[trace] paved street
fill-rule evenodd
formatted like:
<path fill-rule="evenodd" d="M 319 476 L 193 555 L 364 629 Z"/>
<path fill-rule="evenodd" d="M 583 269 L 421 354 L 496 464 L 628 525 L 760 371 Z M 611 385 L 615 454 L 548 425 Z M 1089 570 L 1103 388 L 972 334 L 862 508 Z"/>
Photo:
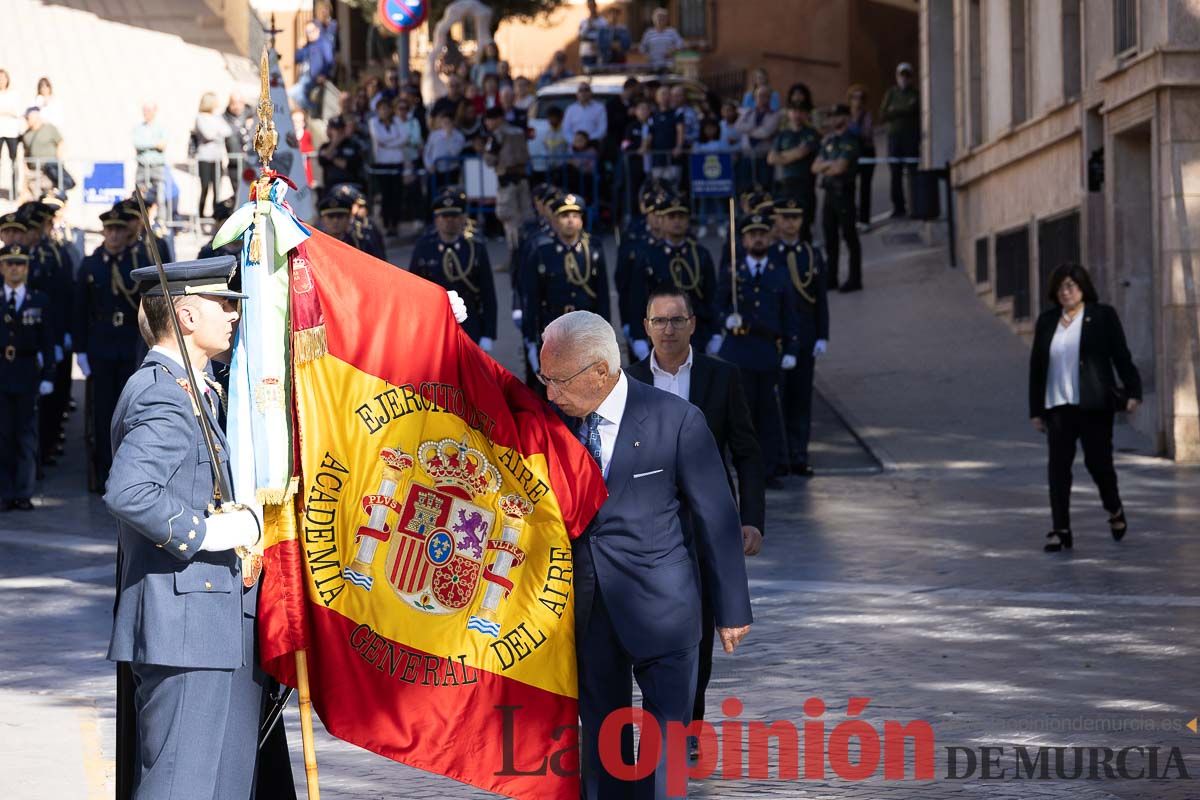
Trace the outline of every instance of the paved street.
<path fill-rule="evenodd" d="M 749 567 L 757 623 L 734 657 L 717 654 L 708 718 L 720 724 L 719 701 L 733 695 L 744 701 L 743 721 L 814 721 L 802 706 L 809 697 L 823 699 L 826 737 L 847 717 L 848 697 L 871 698 L 861 717 L 882 735 L 885 721 L 927 720 L 936 734 L 936 780 L 906 781 L 883 781 L 881 768 L 864 782 L 839 779 L 827 765 L 824 779 L 696 781 L 691 792 L 696 797 L 873 798 L 1053 798 L 1181 800 L 1200 796 L 1193 780 L 1012 780 L 1015 747 L 1160 747 L 1160 774 L 1172 747 L 1180 747 L 1188 773 L 1200 776 L 1199 737 L 1183 726 L 1200 712 L 1194 676 L 1200 627 L 1199 471 L 1149 457 L 1148 445 L 1128 426 L 1120 427 L 1118 469 L 1131 530 L 1120 545 L 1111 541 L 1095 492 L 1080 463 L 1076 468 L 1074 553 L 1048 555 L 1040 551 L 1049 522 L 1044 476 L 1044 443 L 1027 422 L 1024 402 L 1028 349 L 976 299 L 971 283 L 946 266 L 946 250 L 911 243 L 915 223 L 888 226 L 866 238 L 865 293 L 833 297 L 831 349 L 821 362 L 813 479 L 770 494 L 766 545 Z M 0 773 L 7 798 L 112 797 L 112 666 L 103 660 L 111 620 L 113 527 L 99 500 L 84 493 L 78 413 L 65 465 L 52 471 L 35 514 L 0 514 L 0 708 Z M 490 795 L 401 766 L 321 734 L 317 738 L 323 798 L 470 798 Z M 1004 747 L 1005 780 L 947 779 L 946 747 Z M 518 345 L 512 328 L 502 321 L 499 359 L 514 366 Z M 302 783 L 297 721 L 290 711 L 287 720 L 297 779 Z M 507 276 L 500 276 L 501 308 L 508 307 Z"/>

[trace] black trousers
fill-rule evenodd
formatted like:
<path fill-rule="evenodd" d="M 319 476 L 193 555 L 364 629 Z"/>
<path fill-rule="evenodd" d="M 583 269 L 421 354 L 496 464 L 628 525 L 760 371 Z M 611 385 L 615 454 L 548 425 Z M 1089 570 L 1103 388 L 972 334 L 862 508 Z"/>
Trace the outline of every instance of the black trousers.
<path fill-rule="evenodd" d="M 840 260 L 840 240 L 845 239 L 849 258 L 849 268 L 846 284 L 853 286 L 862 286 L 862 263 L 861 246 L 856 228 L 857 218 L 852 185 L 841 189 L 826 189 L 825 194 L 822 220 L 828 268 L 828 279 L 831 289 L 839 284 Z"/>
<path fill-rule="evenodd" d="M 778 392 L 780 377 L 780 369 L 762 370 L 740 367 L 742 384 L 745 391 L 747 403 L 760 441 L 767 476 L 773 476 L 780 462 L 781 453 L 780 445 L 783 434 Z"/>
<path fill-rule="evenodd" d="M 860 161 L 857 166 L 855 180 L 857 185 L 858 217 L 859 221 L 864 224 L 869 224 L 871 220 L 871 207 L 873 174 L 875 170 L 875 164 L 864 164 Z M 875 147 L 864 147 L 861 158 L 876 158 L 876 152 Z"/>
<path fill-rule="evenodd" d="M 811 428 L 812 399 L 815 361 L 811 348 L 802 347 L 802 351 L 798 356 L 797 365 L 794 369 L 783 372 L 781 395 L 789 460 L 793 466 L 810 463 L 808 457 Z"/>
<path fill-rule="evenodd" d="M 1077 441 L 1082 444 L 1085 466 L 1098 488 L 1103 508 L 1113 515 L 1122 507 L 1113 459 L 1113 433 L 1114 413 L 1107 410 L 1087 410 L 1068 404 L 1050 409 L 1045 416 L 1049 449 L 1048 477 L 1053 526 L 1055 530 L 1070 530 L 1070 497 L 1073 481 L 1072 469 L 1075 458 Z"/>
<path fill-rule="evenodd" d="M 132 359 L 96 359 L 89 359 L 93 388 L 91 413 L 94 439 L 93 456 L 94 475 L 102 491 L 112 463 L 112 454 L 110 428 L 113 414 L 122 389 L 137 367 Z"/>
<path fill-rule="evenodd" d="M 708 586 L 704 578 L 704 568 L 700 569 L 700 583 L 702 603 L 701 616 L 701 638 L 699 646 L 699 653 L 696 692 L 693 707 L 692 720 L 703 720 L 706 701 L 706 690 L 712 674 L 713 652 L 715 637 L 715 618 L 710 599 Z"/>
<path fill-rule="evenodd" d="M 904 185 L 904 176 L 906 172 L 911 173 L 915 171 L 915 165 L 892 163 L 890 167 L 891 187 L 891 199 L 894 213 L 907 214 L 907 206 Z M 919 133 L 914 132 L 906 134 L 888 134 L 888 158 L 912 158 L 917 156 L 919 147 Z"/>
<path fill-rule="evenodd" d="M 379 171 L 374 177 L 376 190 L 380 200 L 380 214 L 385 231 L 390 231 L 402 220 L 404 211 L 404 190 L 402 173 L 403 165 L 381 164 L 376 166 Z M 390 171 L 383 172 L 384 168 Z"/>
<path fill-rule="evenodd" d="M 17 178 L 19 169 L 18 165 L 17 156 L 18 145 L 19 139 L 15 137 L 0 137 L 0 158 L 6 149 L 11 171 L 11 195 L 10 199 L 15 201 L 17 194 Z"/>
<path fill-rule="evenodd" d="M 210 216 L 205 214 L 205 208 L 211 191 L 213 210 L 219 201 L 219 183 L 218 183 L 220 163 L 211 161 L 198 161 L 197 164 L 200 182 L 200 191 L 197 215 L 201 217 Z"/>
<path fill-rule="evenodd" d="M 0 500 L 31 499 L 34 490 L 37 452 L 37 393 L 12 393 L 5 391 L 0 393 Z"/>

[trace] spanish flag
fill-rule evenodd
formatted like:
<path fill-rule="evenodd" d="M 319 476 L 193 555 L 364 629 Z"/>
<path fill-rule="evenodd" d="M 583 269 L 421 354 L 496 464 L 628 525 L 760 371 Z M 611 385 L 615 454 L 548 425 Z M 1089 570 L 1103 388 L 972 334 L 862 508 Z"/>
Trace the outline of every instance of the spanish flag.
<path fill-rule="evenodd" d="M 270 513 L 259 607 L 260 649 L 263 666 L 284 684 L 296 686 L 293 652 L 306 649 L 313 707 L 331 734 L 392 759 L 508 796 L 523 798 L 577 798 L 577 703 L 571 546 L 606 498 L 603 480 L 587 452 L 544 402 L 473 343 L 455 322 L 443 289 L 316 232 L 291 252 L 291 318 L 296 460 L 300 483 L 294 510 Z"/>

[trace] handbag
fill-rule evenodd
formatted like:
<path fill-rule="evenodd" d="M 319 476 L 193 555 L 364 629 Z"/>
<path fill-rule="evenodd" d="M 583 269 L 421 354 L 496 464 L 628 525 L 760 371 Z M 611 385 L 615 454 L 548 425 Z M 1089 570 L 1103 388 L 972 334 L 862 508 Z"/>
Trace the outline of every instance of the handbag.
<path fill-rule="evenodd" d="M 59 187 L 65 191 L 69 191 L 75 187 L 76 183 L 71 174 L 56 161 L 48 161 L 42 165 L 41 171 L 45 178 L 51 182 L 55 187 Z M 60 168 L 61 170 L 61 182 L 60 179 Z"/>

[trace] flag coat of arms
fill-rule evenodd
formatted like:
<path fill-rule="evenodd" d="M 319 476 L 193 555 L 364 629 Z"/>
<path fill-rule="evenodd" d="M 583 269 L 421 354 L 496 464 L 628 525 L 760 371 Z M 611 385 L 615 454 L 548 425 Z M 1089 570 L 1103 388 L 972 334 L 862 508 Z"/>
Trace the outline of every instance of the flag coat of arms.
<path fill-rule="evenodd" d="M 290 257 L 293 385 L 299 487 L 294 511 L 269 512 L 259 616 L 261 662 L 279 680 L 295 686 L 293 652 L 306 649 L 313 706 L 330 733 L 382 755 L 512 797 L 577 798 L 577 709 L 571 545 L 607 497 L 602 478 L 583 446 L 540 398 L 475 346 L 454 320 L 444 290 L 315 231 Z"/>

